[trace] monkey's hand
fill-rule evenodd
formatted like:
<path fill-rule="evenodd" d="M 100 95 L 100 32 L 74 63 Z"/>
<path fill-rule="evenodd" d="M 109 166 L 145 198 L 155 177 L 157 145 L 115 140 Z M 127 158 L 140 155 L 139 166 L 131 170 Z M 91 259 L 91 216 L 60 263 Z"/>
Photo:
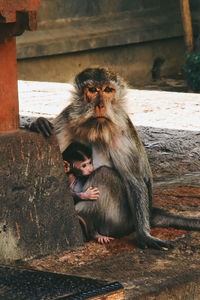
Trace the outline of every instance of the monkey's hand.
<path fill-rule="evenodd" d="M 32 131 L 36 132 L 41 133 L 45 136 L 48 137 L 53 134 L 53 124 L 47 120 L 47 119 L 43 117 L 39 117 L 39 118 L 32 122 L 31 123 L 28 127 L 28 129 L 30 129 Z"/>
<path fill-rule="evenodd" d="M 95 188 L 89 187 L 86 191 L 82 193 L 84 198 L 81 199 L 90 200 L 97 200 L 99 197 L 99 192 L 98 188 Z"/>
<path fill-rule="evenodd" d="M 96 241 L 101 244 L 105 244 L 110 243 L 111 240 L 114 240 L 114 238 L 105 236 L 102 235 L 97 232 L 95 232 L 94 237 L 93 235 L 94 240 L 98 240 Z"/>
<path fill-rule="evenodd" d="M 168 249 L 173 248 L 173 245 L 170 243 L 166 241 L 158 239 L 159 238 L 154 237 L 149 234 L 145 234 L 143 235 L 138 237 L 138 246 L 143 249 L 148 248 L 152 248 L 160 250 L 164 250 Z"/>

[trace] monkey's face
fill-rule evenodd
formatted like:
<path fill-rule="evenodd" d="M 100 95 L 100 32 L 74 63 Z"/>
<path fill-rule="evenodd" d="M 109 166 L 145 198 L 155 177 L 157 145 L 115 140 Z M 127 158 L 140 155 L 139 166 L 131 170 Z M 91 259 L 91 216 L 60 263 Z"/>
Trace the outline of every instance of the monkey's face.
<path fill-rule="evenodd" d="M 75 79 L 75 91 L 72 104 L 69 111 L 69 117 L 68 127 L 73 132 L 73 136 L 78 140 L 83 142 L 96 143 L 100 145 L 110 144 L 111 140 L 116 141 L 115 135 L 121 131 L 125 119 L 124 114 L 125 95 L 126 91 L 126 85 L 120 77 L 111 71 L 103 68 L 89 68 L 77 75 Z"/>
<path fill-rule="evenodd" d="M 75 161 L 73 164 L 73 168 L 75 176 L 79 176 L 78 177 L 82 176 L 86 176 L 90 175 L 93 171 L 93 166 L 91 158 L 89 159 L 84 160 L 86 161 Z"/>
<path fill-rule="evenodd" d="M 109 104 L 112 104 L 115 99 L 116 90 L 114 86 L 115 85 L 109 84 L 90 84 L 84 88 L 84 103 L 87 105 L 89 103 L 93 104 L 94 108 L 94 115 L 91 117 L 93 118 L 99 123 L 104 123 L 108 117 L 108 113 L 107 113 Z"/>

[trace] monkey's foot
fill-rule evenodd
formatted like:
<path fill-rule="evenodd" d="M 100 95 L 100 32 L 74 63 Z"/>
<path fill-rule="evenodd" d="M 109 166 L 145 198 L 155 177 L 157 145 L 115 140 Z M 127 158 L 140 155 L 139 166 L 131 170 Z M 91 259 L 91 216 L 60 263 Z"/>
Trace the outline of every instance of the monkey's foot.
<path fill-rule="evenodd" d="M 93 237 L 98 243 L 102 244 L 106 243 L 104 244 L 110 243 L 111 240 L 114 240 L 114 238 L 105 236 L 102 235 L 97 232 L 96 232 Z"/>
<path fill-rule="evenodd" d="M 161 240 L 150 235 L 146 236 L 143 236 L 138 238 L 138 246 L 143 249 L 148 248 L 152 248 L 160 250 L 166 250 L 172 248 L 174 248 L 173 247 L 172 243 L 162 240 Z"/>

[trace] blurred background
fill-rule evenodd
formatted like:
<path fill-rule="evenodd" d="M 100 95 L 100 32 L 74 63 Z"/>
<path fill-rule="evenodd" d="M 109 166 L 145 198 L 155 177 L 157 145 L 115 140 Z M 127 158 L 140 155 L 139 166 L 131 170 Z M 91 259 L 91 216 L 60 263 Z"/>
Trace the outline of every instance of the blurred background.
<path fill-rule="evenodd" d="M 98 66 L 108 66 L 121 74 L 132 87 L 163 77 L 181 76 L 185 54 L 184 35 L 180 9 L 180 2 L 172 0 L 165 1 L 151 0 L 97 0 L 93 1 L 87 0 L 42 0 L 38 12 L 38 30 L 34 32 L 26 32 L 21 36 L 17 38 L 18 78 L 22 80 L 65 82 L 72 83 L 75 74 L 84 68 Z M 198 47 L 199 34 L 200 0 L 192 0 L 190 4 L 192 18 L 195 47 Z"/>

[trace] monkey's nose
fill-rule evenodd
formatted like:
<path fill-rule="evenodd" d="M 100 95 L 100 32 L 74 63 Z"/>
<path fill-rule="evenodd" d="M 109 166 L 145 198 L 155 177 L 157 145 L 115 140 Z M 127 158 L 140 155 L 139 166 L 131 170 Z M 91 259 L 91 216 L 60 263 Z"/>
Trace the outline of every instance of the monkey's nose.
<path fill-rule="evenodd" d="M 100 109 L 104 107 L 104 103 L 102 102 L 100 103 L 98 104 L 100 105 L 98 105 Z"/>
<path fill-rule="evenodd" d="M 98 117 L 99 116 L 103 116 L 105 114 L 106 110 L 104 105 L 100 106 L 101 105 L 97 105 L 95 110 L 96 112 L 96 116 Z"/>

